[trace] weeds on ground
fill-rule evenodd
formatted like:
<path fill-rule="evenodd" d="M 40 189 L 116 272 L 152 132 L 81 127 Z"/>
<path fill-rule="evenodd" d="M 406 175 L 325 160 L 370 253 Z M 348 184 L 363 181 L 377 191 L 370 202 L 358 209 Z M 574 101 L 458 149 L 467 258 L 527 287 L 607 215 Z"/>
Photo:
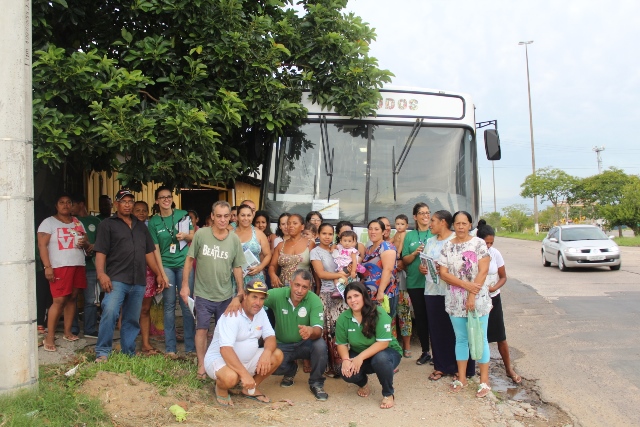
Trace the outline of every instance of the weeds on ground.
<path fill-rule="evenodd" d="M 619 246 L 636 247 L 640 246 L 640 237 L 615 237 L 614 240 Z"/>
<path fill-rule="evenodd" d="M 534 241 L 542 241 L 546 237 L 547 233 L 545 232 L 541 232 L 537 235 L 533 232 L 522 232 L 518 233 L 514 232 L 498 232 L 495 234 L 499 237 L 503 237 Z"/>
<path fill-rule="evenodd" d="M 92 355 L 78 354 L 73 363 L 60 365 L 46 365 L 40 367 L 38 387 L 32 390 L 24 390 L 11 395 L 0 396 L 0 426 L 30 427 L 37 426 L 103 426 L 112 425 L 109 417 L 103 409 L 100 401 L 79 392 L 79 386 L 85 381 L 94 377 L 100 371 L 123 373 L 129 372 L 138 379 L 157 386 L 162 394 L 169 388 L 192 389 L 202 389 L 202 383 L 198 381 L 191 360 L 168 360 L 161 356 L 143 357 L 131 357 L 114 352 L 106 363 L 94 363 Z M 76 365 L 80 365 L 75 375 L 68 377 L 64 373 Z"/>

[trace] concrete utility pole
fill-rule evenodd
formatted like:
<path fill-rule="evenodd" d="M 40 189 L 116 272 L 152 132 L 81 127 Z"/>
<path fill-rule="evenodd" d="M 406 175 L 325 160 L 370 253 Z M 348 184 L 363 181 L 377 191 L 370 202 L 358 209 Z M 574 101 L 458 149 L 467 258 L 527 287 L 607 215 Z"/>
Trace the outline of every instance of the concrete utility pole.
<path fill-rule="evenodd" d="M 600 147 L 597 146 L 593 148 L 593 151 L 595 151 L 597 155 L 598 170 L 598 174 L 601 174 L 602 172 L 602 158 L 600 153 L 605 150 L 605 147 L 604 146 L 600 146 Z"/>
<path fill-rule="evenodd" d="M 34 249 L 35 239 L 34 230 L 33 173 L 31 27 L 31 0 L 3 0 L 0 17 L 0 110 L 0 222 L 4 234 L 0 244 L 0 288 L 3 292 L 0 304 L 0 393 L 6 393 L 36 386 L 38 377 Z"/>
<path fill-rule="evenodd" d="M 532 170 L 534 176 L 536 173 L 535 161 L 534 138 L 533 134 L 532 113 L 531 101 L 530 80 L 529 72 L 528 55 L 528 45 L 533 43 L 533 41 L 522 41 L 517 44 L 525 46 L 526 64 L 527 75 L 528 97 L 530 128 L 531 151 L 532 159 Z M 537 197 L 538 196 L 534 195 L 534 229 L 536 236 L 539 232 L 538 213 L 538 208 Z"/>

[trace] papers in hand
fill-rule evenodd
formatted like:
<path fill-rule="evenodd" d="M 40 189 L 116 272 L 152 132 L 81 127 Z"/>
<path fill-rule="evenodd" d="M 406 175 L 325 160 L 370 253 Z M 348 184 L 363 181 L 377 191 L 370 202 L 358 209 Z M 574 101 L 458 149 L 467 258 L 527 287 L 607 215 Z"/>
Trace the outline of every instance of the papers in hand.
<path fill-rule="evenodd" d="M 178 232 L 180 233 L 184 233 L 189 234 L 191 223 L 191 219 L 189 215 L 186 215 L 179 221 L 178 226 Z M 180 250 L 182 250 L 187 244 L 186 240 L 181 240 L 180 242 L 179 240 Z"/>
<path fill-rule="evenodd" d="M 250 250 L 251 249 L 246 249 L 244 252 L 246 263 L 242 265 L 243 277 L 245 277 L 248 273 L 250 269 L 260 264 L 260 262 Z"/>
<path fill-rule="evenodd" d="M 436 261 L 424 253 L 420 253 L 420 259 L 421 265 L 427 268 L 429 276 L 434 284 L 439 284 L 439 276 L 437 272 L 436 265 Z"/>
<path fill-rule="evenodd" d="M 189 296 L 188 299 L 188 306 L 190 311 L 194 318 L 195 320 L 195 313 L 194 311 L 195 303 L 194 299 Z"/>

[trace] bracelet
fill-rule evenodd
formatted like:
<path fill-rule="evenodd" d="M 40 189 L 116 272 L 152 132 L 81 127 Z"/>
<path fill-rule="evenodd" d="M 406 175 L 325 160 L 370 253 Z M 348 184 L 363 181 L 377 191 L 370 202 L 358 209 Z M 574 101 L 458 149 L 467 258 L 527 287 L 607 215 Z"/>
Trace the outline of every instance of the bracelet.
<path fill-rule="evenodd" d="M 44 266 L 44 269 L 51 268 L 53 267 L 51 266 Z"/>

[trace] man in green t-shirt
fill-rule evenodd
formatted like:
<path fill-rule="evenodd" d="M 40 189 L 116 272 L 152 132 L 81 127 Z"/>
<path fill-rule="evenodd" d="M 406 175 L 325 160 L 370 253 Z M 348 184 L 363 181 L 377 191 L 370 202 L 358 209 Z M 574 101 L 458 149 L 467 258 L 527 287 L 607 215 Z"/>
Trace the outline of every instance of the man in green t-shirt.
<path fill-rule="evenodd" d="M 84 290 L 84 306 L 83 313 L 84 327 L 83 332 L 85 338 L 97 338 L 98 334 L 98 325 L 97 320 L 99 303 L 100 289 L 96 276 L 95 257 L 93 250 L 98 226 L 101 222 L 99 218 L 89 215 L 86 205 L 86 200 L 83 194 L 77 194 L 72 197 L 72 215 L 76 216 L 83 225 L 86 232 L 85 237 L 89 244 L 85 248 L 85 261 L 86 265 L 85 270 L 87 286 Z M 77 335 L 79 331 L 77 318 L 77 313 L 73 323 L 72 332 Z"/>
<path fill-rule="evenodd" d="M 218 201 L 213 204 L 211 217 L 213 221 L 213 226 L 201 228 L 195 233 L 184 264 L 180 295 L 184 302 L 188 304 L 190 293 L 188 280 L 195 258 L 197 265 L 194 287 L 194 293 L 196 317 L 196 326 L 195 343 L 198 360 L 198 377 L 206 380 L 206 374 L 204 366 L 204 358 L 207 347 L 207 332 L 213 315 L 217 321 L 227 308 L 235 312 L 239 311 L 244 291 L 242 287 L 237 288 L 237 296 L 233 297 L 233 286 L 231 280 L 232 273 L 237 283 L 243 283 L 243 274 L 241 266 L 246 262 L 239 237 L 227 229 L 230 217 L 230 205 L 225 201 Z"/>
<path fill-rule="evenodd" d="M 313 275 L 307 270 L 299 269 L 294 272 L 289 287 L 275 288 L 268 291 L 268 297 L 264 305 L 273 311 L 276 321 L 275 333 L 278 347 L 284 354 L 283 362 L 273 375 L 284 375 L 280 384 L 283 388 L 293 386 L 298 367 L 297 359 L 311 360 L 311 371 L 309 379 L 310 390 L 317 400 L 324 401 L 328 399 L 328 395 L 323 388 L 325 379 L 324 374 L 328 361 L 327 345 L 322 336 L 324 321 L 324 308 L 321 298 L 309 291 L 313 282 Z"/>

